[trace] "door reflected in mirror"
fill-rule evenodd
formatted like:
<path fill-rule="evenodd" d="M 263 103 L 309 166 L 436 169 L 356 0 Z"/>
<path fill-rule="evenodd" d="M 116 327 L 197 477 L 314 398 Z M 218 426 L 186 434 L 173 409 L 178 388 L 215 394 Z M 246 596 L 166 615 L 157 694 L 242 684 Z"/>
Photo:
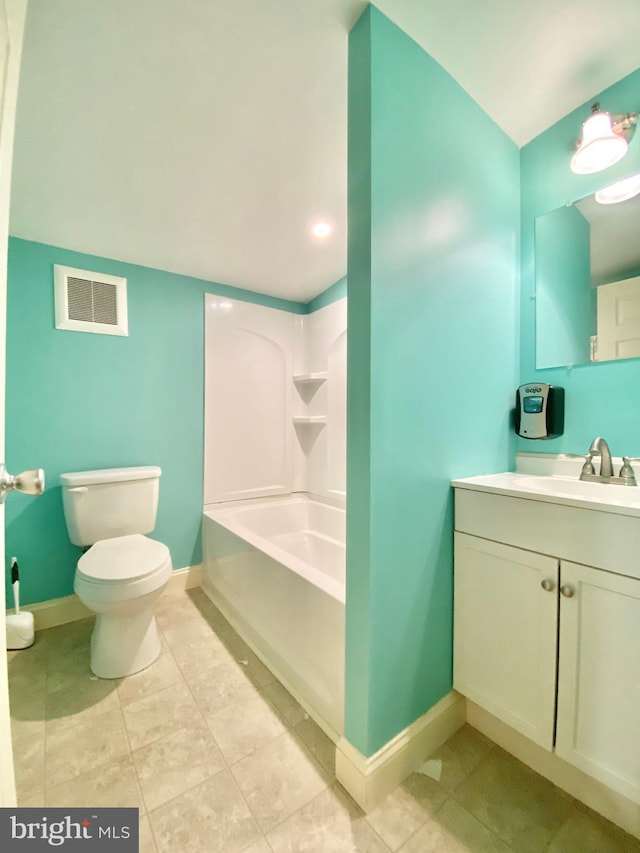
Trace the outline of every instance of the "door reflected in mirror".
<path fill-rule="evenodd" d="M 615 204 L 598 204 L 593 194 L 537 218 L 535 226 L 536 334 L 536 365 L 537 369 L 640 357 L 640 196 Z"/>

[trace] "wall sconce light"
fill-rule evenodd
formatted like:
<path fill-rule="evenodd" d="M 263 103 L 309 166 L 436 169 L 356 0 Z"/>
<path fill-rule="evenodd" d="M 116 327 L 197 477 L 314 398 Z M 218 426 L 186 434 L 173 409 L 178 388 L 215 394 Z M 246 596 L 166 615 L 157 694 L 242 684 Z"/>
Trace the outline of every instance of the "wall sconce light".
<path fill-rule="evenodd" d="M 581 139 L 571 161 L 571 170 L 577 174 L 591 174 L 602 170 L 619 161 L 625 154 L 640 114 L 638 112 L 619 115 L 614 115 L 601 111 L 599 103 L 593 103 L 591 116 L 583 123 Z"/>

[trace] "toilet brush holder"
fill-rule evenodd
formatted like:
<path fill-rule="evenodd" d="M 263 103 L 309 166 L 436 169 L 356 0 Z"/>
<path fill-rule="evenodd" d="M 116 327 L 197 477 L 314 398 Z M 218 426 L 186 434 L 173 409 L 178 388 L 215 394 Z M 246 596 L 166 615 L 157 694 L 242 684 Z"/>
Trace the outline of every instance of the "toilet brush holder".
<path fill-rule="evenodd" d="M 33 614 L 27 611 L 21 611 L 18 613 L 7 614 L 6 619 L 7 650 L 14 650 L 27 648 L 33 644 L 35 639 Z"/>
<path fill-rule="evenodd" d="M 12 585 L 14 600 L 15 612 L 6 615 L 6 637 L 8 650 L 15 650 L 27 648 L 34 643 L 35 635 L 33 613 L 26 611 L 20 611 L 19 600 L 19 570 L 15 556 L 12 560 Z"/>

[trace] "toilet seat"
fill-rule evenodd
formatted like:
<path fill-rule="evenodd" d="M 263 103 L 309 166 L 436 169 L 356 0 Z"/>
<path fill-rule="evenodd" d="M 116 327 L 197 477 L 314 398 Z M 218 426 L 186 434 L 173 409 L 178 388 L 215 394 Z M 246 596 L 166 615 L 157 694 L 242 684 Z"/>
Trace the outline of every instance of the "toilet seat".
<path fill-rule="evenodd" d="M 166 545 L 139 534 L 133 534 L 120 537 L 98 541 L 78 560 L 77 571 L 78 576 L 92 583 L 110 584 L 136 581 L 147 577 L 170 565 L 170 554 Z"/>
<path fill-rule="evenodd" d="M 171 575 L 172 567 L 170 552 L 166 545 L 139 534 L 97 541 L 78 561 L 74 581 L 74 590 L 82 600 L 97 602 L 114 602 L 135 599 L 154 592 L 166 584 Z"/>

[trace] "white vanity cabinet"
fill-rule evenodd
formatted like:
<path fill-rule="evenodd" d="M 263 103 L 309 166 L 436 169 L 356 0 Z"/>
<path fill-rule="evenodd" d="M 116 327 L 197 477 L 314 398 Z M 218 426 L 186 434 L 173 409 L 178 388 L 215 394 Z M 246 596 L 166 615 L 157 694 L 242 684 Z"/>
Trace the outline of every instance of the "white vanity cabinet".
<path fill-rule="evenodd" d="M 595 524 L 595 519 L 576 517 L 564 530 L 564 544 L 552 504 L 457 488 L 454 584 L 454 688 L 518 732 L 636 803 L 640 803 L 640 551 L 628 576 L 572 561 L 573 539 L 581 524 Z M 594 517 L 600 513 L 573 507 L 561 508 Z M 575 549 L 584 560 L 584 536 Z M 592 552 L 597 565 L 602 556 L 595 547 Z M 627 519 L 640 530 L 640 517 Z M 486 520 L 492 538 L 482 536 Z M 534 538 L 538 544 L 538 551 L 530 549 Z"/>
<path fill-rule="evenodd" d="M 640 804 L 640 580 L 561 560 L 560 568 L 562 591 L 571 593 L 571 597 L 560 596 L 560 615 L 557 718 L 555 750 L 559 756 Z"/>
<path fill-rule="evenodd" d="M 454 688 L 526 736 L 548 749 L 552 749 L 554 733 L 558 602 L 557 597 L 558 561 L 552 558 L 457 532 L 455 538 L 454 633 Z M 543 585 L 552 587 L 552 591 L 545 591 Z"/>

